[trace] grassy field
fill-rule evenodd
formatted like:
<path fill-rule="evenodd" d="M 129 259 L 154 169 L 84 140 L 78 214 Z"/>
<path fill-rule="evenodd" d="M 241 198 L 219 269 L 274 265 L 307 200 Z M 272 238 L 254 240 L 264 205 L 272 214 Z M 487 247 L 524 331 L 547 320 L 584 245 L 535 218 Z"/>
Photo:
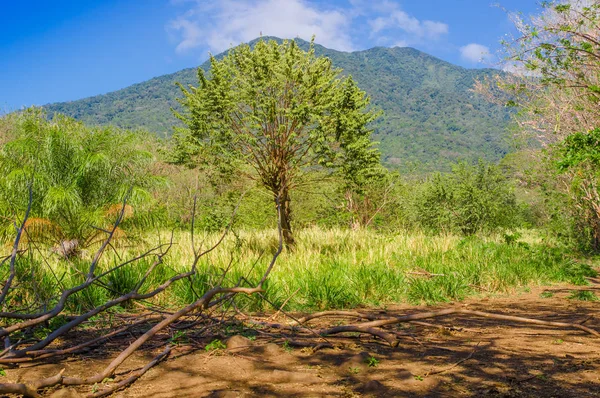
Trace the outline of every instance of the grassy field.
<path fill-rule="evenodd" d="M 525 231 L 518 240 L 507 236 L 485 237 L 429 236 L 417 233 L 382 234 L 371 231 L 325 230 L 313 228 L 297 231 L 298 246 L 294 252 L 284 251 L 279 258 L 266 286 L 265 300 L 240 296 L 238 305 L 250 311 L 268 310 L 285 304 L 287 310 L 310 310 L 364 306 L 381 306 L 402 302 L 429 304 L 460 300 L 468 296 L 504 293 L 529 286 L 565 282 L 586 284 L 585 277 L 595 275 L 592 267 L 571 257 L 558 247 L 543 241 L 531 231 Z M 276 231 L 231 233 L 218 248 L 200 260 L 196 276 L 178 282 L 167 291 L 153 299 L 152 304 L 171 307 L 191 302 L 200 293 L 221 281 L 223 270 L 229 270 L 223 285 L 231 286 L 242 278 L 252 283 L 258 282 L 277 247 Z M 58 286 L 68 287 L 81 282 L 93 251 L 91 247 L 83 259 L 64 261 L 55 256 L 42 260 L 38 254 L 27 255 L 20 260 L 18 269 L 22 283 L 31 285 L 26 291 L 51 303 L 58 292 Z M 152 264 L 154 257 L 149 257 L 125 266 L 103 278 L 102 283 L 75 295 L 70 304 L 72 311 L 92 307 L 132 289 Z M 193 260 L 190 232 L 175 232 L 173 246 L 141 290 L 149 290 L 176 273 L 189 268 Z M 153 246 L 169 241 L 170 233 L 165 231 L 123 243 L 114 251 L 107 251 L 100 265 L 102 271 Z M 196 244 L 207 248 L 220 237 L 214 233 L 195 236 Z"/>

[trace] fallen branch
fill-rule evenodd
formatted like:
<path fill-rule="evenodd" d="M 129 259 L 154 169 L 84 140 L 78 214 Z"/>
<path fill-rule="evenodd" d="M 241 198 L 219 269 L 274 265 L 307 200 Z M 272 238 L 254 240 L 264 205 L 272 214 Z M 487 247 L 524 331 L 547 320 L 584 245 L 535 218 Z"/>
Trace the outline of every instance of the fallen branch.
<path fill-rule="evenodd" d="M 368 314 L 363 314 L 358 312 L 352 311 L 323 311 L 321 312 L 312 313 L 303 317 L 298 319 L 297 322 L 299 324 L 304 324 L 309 321 L 317 318 L 326 317 L 333 317 L 337 316 L 342 317 L 353 317 L 357 318 L 373 320 L 379 318 Z"/>
<path fill-rule="evenodd" d="M 339 316 L 369 319 L 369 321 L 356 324 L 346 325 L 323 329 L 311 329 L 303 326 L 279 324 L 275 323 L 250 321 L 255 324 L 281 330 L 287 330 L 294 333 L 308 333 L 322 336 L 351 332 L 366 333 L 381 338 L 394 348 L 400 343 L 395 337 L 398 333 L 394 331 L 389 332 L 380 328 L 390 325 L 409 322 L 429 326 L 433 326 L 444 329 L 457 330 L 448 327 L 421 322 L 418 320 L 435 318 L 459 314 L 502 320 L 563 328 L 578 329 L 599 338 L 600 333 L 593 329 L 577 323 L 571 323 L 547 321 L 529 318 L 462 309 L 447 309 L 434 312 L 419 313 L 395 317 L 389 317 L 371 316 L 352 311 L 326 311 L 308 315 L 295 321 L 296 324 L 303 324 L 315 318 Z"/>
<path fill-rule="evenodd" d="M 481 341 L 479 342 L 478 342 L 476 346 L 471 352 L 468 356 L 460 360 L 449 367 L 446 368 L 438 371 L 429 372 L 423 377 L 427 377 L 432 375 L 441 374 L 446 372 L 454 368 L 464 362 L 472 358 L 475 353 L 480 345 Z"/>
<path fill-rule="evenodd" d="M 20 394 L 25 397 L 32 398 L 42 398 L 36 391 L 41 389 L 55 386 L 59 384 L 62 380 L 63 369 L 56 375 L 43 379 L 34 382 L 29 385 L 22 383 L 8 383 L 0 384 L 0 392 L 4 394 L 7 393 L 16 394 Z"/>
<path fill-rule="evenodd" d="M 68 348 L 51 350 L 28 351 L 27 353 L 28 357 L 12 358 L 4 358 L 0 359 L 0 364 L 26 363 L 63 355 L 75 353 L 114 337 L 124 333 L 133 327 L 143 323 L 148 322 L 148 319 L 142 319 L 131 324 L 124 326 L 109 333 L 77 345 Z"/>
<path fill-rule="evenodd" d="M 411 275 L 419 276 L 423 276 L 428 278 L 437 277 L 441 277 L 446 276 L 445 274 L 437 273 L 433 273 L 419 268 L 419 271 L 412 271 L 406 272 L 406 274 Z"/>
<path fill-rule="evenodd" d="M 28 188 L 29 192 L 29 196 L 28 205 L 24 216 L 20 226 L 17 226 L 15 221 L 16 235 L 13 245 L 12 252 L 10 256 L 9 269 L 9 275 L 7 279 L 4 283 L 0 295 L 0 305 L 4 306 L 5 300 L 12 286 L 12 283 L 16 274 L 16 261 L 19 251 L 19 244 L 27 222 L 31 209 L 33 201 L 33 190 L 30 184 Z M 2 264 L 6 261 L 6 257 L 2 262 Z"/>
<path fill-rule="evenodd" d="M 288 297 L 286 299 L 282 304 L 280 307 L 269 319 L 270 320 L 276 319 L 279 314 L 280 314 L 287 303 L 299 292 L 301 288 L 298 288 L 297 290 Z"/>
<path fill-rule="evenodd" d="M 440 330 L 451 331 L 461 332 L 466 331 L 468 332 L 479 333 L 479 331 L 471 329 L 467 329 L 465 328 L 452 326 L 438 325 L 430 323 L 418 321 L 411 321 L 410 324 L 415 325 L 416 325 L 435 328 Z"/>
<path fill-rule="evenodd" d="M 406 322 L 427 319 L 436 318 L 445 316 L 458 314 L 469 315 L 491 319 L 503 320 L 524 323 L 534 324 L 538 325 L 581 330 L 596 337 L 600 337 L 599 332 L 586 326 L 574 323 L 547 321 L 523 317 L 504 315 L 472 310 L 460 309 L 448 309 L 434 312 L 419 313 L 396 317 L 392 317 L 385 319 L 380 319 L 360 324 L 363 327 L 378 327 Z"/>
<path fill-rule="evenodd" d="M 131 329 L 133 326 L 148 321 L 144 319 L 122 327 L 107 334 L 73 346 L 59 349 L 47 349 L 45 348 L 75 328 L 85 323 L 89 324 L 92 317 L 105 313 L 111 308 L 129 301 L 137 302 L 144 301 L 166 290 L 177 281 L 196 275 L 196 266 L 201 258 L 212 251 L 223 242 L 233 223 L 233 219 L 215 244 L 203 251 L 193 246 L 194 260 L 188 272 L 177 273 L 152 290 L 140 293 L 141 288 L 158 266 L 173 244 L 173 234 L 170 243 L 160 246 L 130 260 L 123 262 L 103 272 L 97 272 L 99 262 L 121 222 L 126 204 L 125 199 L 121 212 L 111 230 L 103 231 L 109 234 L 98 250 L 83 276 L 85 281 L 76 286 L 62 290 L 58 299 L 50 309 L 46 310 L 45 303 L 41 303 L 42 312 L 30 314 L 7 312 L 6 318 L 18 319 L 22 321 L 0 329 L 0 337 L 4 337 L 5 348 L 0 357 L 0 363 L 7 365 L 43 360 L 54 356 L 68 354 L 85 349 Z M 190 304 L 172 313 L 163 313 L 160 321 L 140 335 L 102 370 L 90 377 L 83 378 L 63 375 L 63 371 L 49 378 L 25 383 L 0 384 L 0 394 L 15 393 L 32 397 L 39 397 L 38 390 L 59 385 L 74 385 L 97 384 L 114 375 L 116 370 L 137 350 L 155 336 L 193 313 L 197 314 L 212 308 L 216 308 L 233 299 L 235 295 L 242 293 L 250 295 L 263 292 L 263 286 L 274 266 L 276 261 L 282 250 L 281 210 L 278 205 L 279 221 L 278 225 L 279 237 L 279 248 L 273 256 L 259 283 L 252 287 L 246 287 L 241 285 L 244 280 L 240 279 L 237 285 L 230 287 L 217 286 L 207 290 Z M 95 285 L 108 289 L 101 279 L 121 268 L 150 255 L 156 255 L 157 259 L 144 273 L 129 292 L 120 294 L 117 298 L 109 300 L 82 314 L 66 317 L 67 322 L 51 332 L 41 340 L 25 340 L 21 338 L 21 331 L 27 333 L 39 325 L 46 323 L 55 318 L 65 309 L 68 300 L 75 294 Z M 102 397 L 129 385 L 170 353 L 169 345 L 164 351 L 141 369 L 110 388 L 90 395 L 92 397 Z M 20 252 L 13 250 L 13 255 L 2 260 L 4 264 Z M 3 287 L 2 291 L 8 291 L 12 282 L 10 279 Z M 10 339 L 13 335 L 18 337 L 17 343 L 12 344 Z M 229 270 L 223 272 L 222 283 Z M 18 248 L 19 234 L 14 246 Z M 162 250 L 163 246 L 167 246 L 167 250 Z"/>
<path fill-rule="evenodd" d="M 136 371 L 132 374 L 126 379 L 120 382 L 109 388 L 87 395 L 88 398 L 97 398 L 106 396 L 126 387 L 134 382 L 143 375 L 151 368 L 157 364 L 162 360 L 168 356 L 171 351 L 171 346 L 167 346 L 165 350 L 157 356 L 140 370 Z"/>
<path fill-rule="evenodd" d="M 380 338 L 384 340 L 392 347 L 396 347 L 399 343 L 397 339 L 391 334 L 381 329 L 374 328 L 358 324 L 360 325 L 355 325 L 337 326 L 332 328 L 316 330 L 316 333 L 323 336 L 327 336 L 341 333 L 354 332 L 369 334 Z"/>

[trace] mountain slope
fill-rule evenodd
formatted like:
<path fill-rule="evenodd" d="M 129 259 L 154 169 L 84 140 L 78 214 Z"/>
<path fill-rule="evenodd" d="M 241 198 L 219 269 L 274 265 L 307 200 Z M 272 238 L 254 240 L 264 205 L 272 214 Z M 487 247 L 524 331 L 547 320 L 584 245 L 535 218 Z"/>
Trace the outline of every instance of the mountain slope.
<path fill-rule="evenodd" d="M 506 129 L 510 115 L 506 109 L 490 104 L 470 90 L 475 80 L 499 71 L 488 69 L 471 70 L 456 66 L 411 48 L 377 48 L 349 53 L 336 51 L 316 45 L 317 54 L 329 57 L 335 65 L 354 77 L 360 87 L 372 96 L 373 104 L 384 111 L 382 118 L 374 124 L 376 140 L 380 141 L 384 162 L 391 167 L 422 172 L 447 169 L 452 162 L 462 159 L 473 161 L 479 158 L 496 161 L 509 151 Z M 184 86 L 197 84 L 196 69 L 191 67 L 172 74 L 162 76 L 110 93 L 70 102 L 50 104 L 45 107 L 49 113 L 63 113 L 90 124 L 111 124 L 128 128 L 142 127 L 161 134 L 169 134 L 177 121 L 170 112 L 170 107 L 179 107 L 176 98 L 182 95 L 174 82 L 181 82 Z M 307 47 L 308 43 L 298 40 L 302 47 Z M 200 66 L 205 70 L 209 67 L 207 62 Z"/>

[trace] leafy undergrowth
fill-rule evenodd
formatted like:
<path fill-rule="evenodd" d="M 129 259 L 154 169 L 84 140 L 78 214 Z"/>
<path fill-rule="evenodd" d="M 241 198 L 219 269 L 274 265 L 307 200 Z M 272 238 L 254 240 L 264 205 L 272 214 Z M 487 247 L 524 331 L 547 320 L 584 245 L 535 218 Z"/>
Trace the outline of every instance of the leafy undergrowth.
<path fill-rule="evenodd" d="M 402 302 L 430 304 L 460 300 L 472 295 L 505 293 L 520 287 L 566 282 L 585 286 L 587 277 L 597 275 L 591 266 L 575 260 L 559 248 L 530 238 L 527 242 L 492 238 L 445 236 L 430 236 L 416 233 L 391 235 L 364 231 L 306 229 L 297 234 L 298 245 L 293 252 L 283 251 L 267 283 L 264 299 L 238 296 L 238 307 L 251 311 L 261 311 L 285 304 L 285 309 L 302 311 L 350 308 L 360 306 L 381 306 Z M 231 285 L 242 279 L 256 284 L 277 247 L 275 231 L 234 233 L 198 264 L 198 274 L 190 279 L 179 281 L 152 303 L 172 307 L 191 302 L 202 292 L 219 283 Z M 18 298 L 24 303 L 35 298 L 51 302 L 57 295 L 57 278 L 62 286 L 72 286 L 82 281 L 82 270 L 89 260 L 83 259 L 66 261 L 53 258 L 49 263 L 28 255 L 17 262 L 18 278 L 23 287 L 30 286 L 31 298 L 25 294 Z M 146 258 L 119 268 L 90 289 L 74 296 L 68 306 L 72 312 L 98 305 L 127 291 L 135 286 L 153 262 L 154 258 Z M 193 262 L 189 232 L 178 232 L 174 238 L 175 245 L 142 288 L 148 291 Z M 158 243 L 158 236 L 139 240 L 135 247 L 125 248 L 120 258 L 128 258 Z M 121 263 L 115 253 L 108 253 L 100 268 L 107 269 Z M 205 248 L 218 239 L 218 235 L 195 236 L 197 242 L 204 240 Z M 230 268 L 226 281 L 221 281 L 222 270 Z M 161 241 L 165 243 L 166 232 Z M 128 309 L 126 302 L 122 308 Z"/>

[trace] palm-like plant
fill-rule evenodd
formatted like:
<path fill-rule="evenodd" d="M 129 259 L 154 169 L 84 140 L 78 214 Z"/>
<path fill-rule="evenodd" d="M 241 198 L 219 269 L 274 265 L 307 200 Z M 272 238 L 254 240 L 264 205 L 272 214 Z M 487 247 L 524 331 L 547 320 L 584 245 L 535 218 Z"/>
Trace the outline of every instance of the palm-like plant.
<path fill-rule="evenodd" d="M 12 139 L 6 142 L 0 150 L 0 214 L 5 233 L 12 232 L 9 227 L 15 216 L 26 208 L 28 197 L 27 192 L 30 184 L 33 192 L 32 213 L 29 235 L 45 236 L 51 235 L 55 243 L 74 242 L 77 248 L 90 242 L 96 234 L 95 226 L 105 226 L 115 215 L 113 205 L 121 200 L 130 189 L 128 214 L 132 213 L 133 208 L 147 202 L 150 195 L 147 190 L 152 184 L 152 178 L 147 169 L 154 157 L 150 152 L 143 150 L 141 140 L 136 134 L 111 128 L 89 128 L 70 118 L 59 115 L 48 121 L 43 112 L 34 108 L 15 116 L 9 121 Z"/>

